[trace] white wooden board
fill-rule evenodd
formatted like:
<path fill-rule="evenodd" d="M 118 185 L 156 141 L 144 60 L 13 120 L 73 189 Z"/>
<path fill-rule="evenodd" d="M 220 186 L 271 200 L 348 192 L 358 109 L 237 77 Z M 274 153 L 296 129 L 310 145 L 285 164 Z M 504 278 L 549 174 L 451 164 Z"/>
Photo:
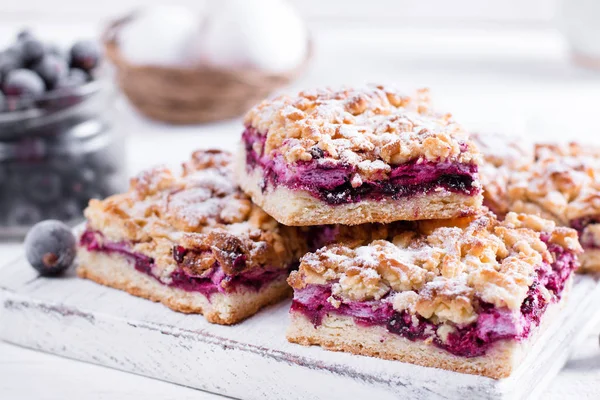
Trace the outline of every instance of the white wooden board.
<path fill-rule="evenodd" d="M 288 343 L 283 335 L 288 321 L 287 313 L 289 302 L 279 304 L 234 327 L 210 325 L 200 316 L 175 313 L 161 305 L 136 298 L 125 293 L 78 279 L 72 274 L 62 279 L 40 278 L 21 258 L 0 271 L 0 338 L 19 345 L 242 399 L 301 399 L 376 398 L 381 400 L 398 398 L 425 399 L 439 398 L 452 399 L 503 399 L 532 398 L 539 394 L 565 363 L 572 347 L 585 337 L 597 321 L 600 290 L 597 280 L 589 277 L 580 277 L 559 320 L 548 331 L 526 360 L 511 378 L 500 381 L 396 362 L 325 351 L 317 347 L 309 348 Z"/>

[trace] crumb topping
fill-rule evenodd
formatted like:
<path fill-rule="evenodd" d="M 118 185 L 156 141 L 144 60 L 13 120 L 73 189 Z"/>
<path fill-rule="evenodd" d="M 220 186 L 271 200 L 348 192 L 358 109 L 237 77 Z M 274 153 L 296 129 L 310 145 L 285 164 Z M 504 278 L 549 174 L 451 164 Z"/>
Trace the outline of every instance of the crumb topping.
<path fill-rule="evenodd" d="M 553 219 L 563 225 L 568 225 L 573 221 L 583 217 L 600 215 L 600 150 L 590 146 L 583 147 L 575 143 L 571 143 L 563 146 L 555 144 L 540 144 L 535 146 L 535 162 L 528 169 L 515 173 L 509 183 L 508 190 L 508 195 L 512 210 L 519 212 L 527 212 Z"/>
<path fill-rule="evenodd" d="M 133 178 L 128 192 L 112 196 L 104 200 L 91 200 L 85 212 L 90 228 L 101 232 L 106 240 L 131 242 L 135 251 L 153 257 L 166 277 L 177 266 L 172 254 L 173 246 L 181 246 L 190 252 L 182 260 L 189 272 L 198 275 L 213 266 L 216 260 L 226 273 L 233 274 L 242 270 L 267 265 L 273 267 L 286 268 L 306 251 L 306 240 L 301 240 L 298 229 L 280 225 L 252 202 L 233 182 L 232 157 L 230 153 L 214 150 L 194 152 L 191 160 L 185 163 L 180 174 L 163 166 L 150 169 Z"/>
<path fill-rule="evenodd" d="M 563 225 L 570 225 L 572 221 L 589 216 L 600 216 L 600 150 L 572 143 L 566 146 L 541 144 L 535 146 L 535 162 L 527 169 L 515 173 L 508 184 L 508 198 L 511 205 L 511 210 L 536 214 L 554 220 Z"/>
<path fill-rule="evenodd" d="M 249 111 L 245 118 L 245 123 L 267 137 L 262 155 L 271 157 L 281 153 L 288 163 L 312 160 L 317 153 L 320 162 L 336 162 L 359 167 L 360 173 L 366 175 L 381 173 L 391 165 L 397 165 L 413 160 L 423 160 L 435 162 L 446 161 L 469 163 L 477 162 L 478 156 L 476 150 L 461 127 L 453 121 L 450 114 L 441 114 L 432 112 L 428 90 L 422 89 L 412 96 L 408 96 L 392 88 L 383 86 L 369 86 L 364 88 L 342 89 L 320 89 L 300 92 L 297 96 L 282 96 L 262 102 Z"/>
<path fill-rule="evenodd" d="M 554 222 L 530 215 L 509 213 L 501 223 L 492 213 L 477 216 L 445 221 L 426 221 L 414 223 L 412 230 L 400 233 L 391 240 L 376 240 L 365 246 L 339 244 L 327 246 L 303 257 L 298 271 L 291 274 L 287 282 L 297 290 L 309 285 L 332 284 L 332 294 L 339 299 L 355 301 L 378 300 L 391 293 L 385 300 L 392 301 L 396 311 L 410 310 L 426 318 L 442 323 L 468 324 L 477 318 L 477 304 L 479 300 L 512 310 L 519 310 L 537 274 L 536 270 L 545 264 L 552 264 L 555 260 L 540 235 L 547 234 L 549 241 L 576 253 L 581 251 L 576 231 L 568 228 L 557 228 Z"/>

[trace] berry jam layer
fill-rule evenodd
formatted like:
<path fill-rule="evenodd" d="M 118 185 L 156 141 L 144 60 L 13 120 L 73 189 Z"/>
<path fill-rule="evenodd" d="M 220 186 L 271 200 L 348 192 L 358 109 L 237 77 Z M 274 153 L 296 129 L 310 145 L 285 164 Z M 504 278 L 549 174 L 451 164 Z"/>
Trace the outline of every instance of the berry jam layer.
<path fill-rule="evenodd" d="M 412 315 L 405 311 L 398 312 L 393 309 L 393 291 L 380 300 L 360 302 L 355 301 L 341 302 L 337 308 L 327 300 L 332 296 L 331 284 L 323 285 L 308 285 L 303 289 L 295 291 L 291 311 L 303 313 L 317 328 L 322 322 L 323 318 L 329 314 L 353 317 L 355 324 L 362 326 L 383 326 L 391 333 L 399 335 L 411 341 L 431 340 L 434 345 L 455 355 L 470 358 L 484 355 L 497 342 L 503 340 L 514 340 L 519 341 L 527 338 L 534 327 L 539 325 L 542 316 L 549 304 L 559 300 L 568 279 L 577 265 L 576 257 L 558 246 L 549 243 L 548 249 L 556 254 L 556 261 L 551 267 L 548 263 L 537 269 L 538 276 L 530 287 L 526 298 L 517 314 L 506 308 L 497 308 L 491 304 L 479 300 L 479 311 L 477 321 L 463 326 L 453 326 L 451 331 L 443 340 L 438 333 L 439 325 L 418 315 Z M 543 294 L 542 287 L 554 293 L 549 300 Z"/>
<path fill-rule="evenodd" d="M 581 245 L 584 249 L 600 249 L 600 239 L 591 230 L 587 229 L 590 225 L 600 224 L 600 216 L 587 216 L 581 218 L 575 219 L 570 221 L 570 226 L 578 232 L 579 238 Z"/>
<path fill-rule="evenodd" d="M 260 146 L 260 155 L 264 147 L 265 135 L 261 135 L 253 128 L 247 128 L 242 136 L 246 152 L 246 164 L 249 169 L 260 167 L 264 178 L 262 190 L 281 185 L 293 190 L 301 190 L 309 192 L 312 196 L 332 205 L 358 202 L 366 199 L 379 200 L 385 198 L 400 199 L 419 194 L 426 194 L 441 188 L 450 192 L 473 196 L 479 194 L 480 190 L 476 182 L 478 169 L 477 165 L 446 162 L 419 162 L 415 160 L 392 167 L 389 177 L 384 176 L 368 181 L 363 181 L 357 186 L 351 184 L 351 179 L 357 171 L 356 166 L 328 161 L 326 153 L 315 147 L 312 152 L 313 159 L 309 161 L 300 161 L 290 165 L 284 160 L 282 155 L 277 155 L 273 158 L 258 155 L 254 146 Z"/>
<path fill-rule="evenodd" d="M 256 268 L 233 275 L 226 275 L 217 262 L 200 276 L 192 276 L 181 267 L 180 261 L 181 254 L 188 251 L 176 245 L 173 249 L 173 256 L 179 267 L 164 281 L 155 274 L 155 262 L 153 258 L 131 250 L 131 244 L 126 242 L 111 242 L 104 239 L 101 233 L 88 230 L 82 234 L 79 245 L 89 251 L 112 254 L 118 254 L 125 257 L 131 261 L 137 271 L 152 277 L 162 284 L 191 292 L 199 292 L 208 298 L 215 293 L 231 293 L 241 289 L 259 291 L 263 286 L 288 275 L 289 270 L 285 268 L 266 267 L 262 268 Z"/>

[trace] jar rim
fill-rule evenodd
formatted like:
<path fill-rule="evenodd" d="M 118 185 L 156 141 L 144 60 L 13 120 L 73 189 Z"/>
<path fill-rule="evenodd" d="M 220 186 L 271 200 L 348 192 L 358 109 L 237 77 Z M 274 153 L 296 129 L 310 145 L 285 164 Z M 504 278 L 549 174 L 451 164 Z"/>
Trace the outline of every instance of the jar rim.
<path fill-rule="evenodd" d="M 45 136 L 42 132 L 44 128 L 58 124 L 69 125 L 75 122 L 66 122 L 75 118 L 79 120 L 92 118 L 96 115 L 103 113 L 113 99 L 114 92 L 111 82 L 107 79 L 99 79 L 80 86 L 58 91 L 50 92 L 36 99 L 33 107 L 17 111 L 0 113 L 0 142 L 18 140 L 27 137 Z"/>
<path fill-rule="evenodd" d="M 108 83 L 106 79 L 99 79 L 71 88 L 64 88 L 53 90 L 35 98 L 31 98 L 19 96 L 5 96 L 5 103 L 19 102 L 25 99 L 33 101 L 33 107 L 21 110 L 7 111 L 0 110 L 0 123 L 7 122 L 16 122 L 20 120 L 39 117 L 45 115 L 45 110 L 40 106 L 47 102 L 60 100 L 73 96 L 83 97 L 91 95 L 102 90 Z"/>

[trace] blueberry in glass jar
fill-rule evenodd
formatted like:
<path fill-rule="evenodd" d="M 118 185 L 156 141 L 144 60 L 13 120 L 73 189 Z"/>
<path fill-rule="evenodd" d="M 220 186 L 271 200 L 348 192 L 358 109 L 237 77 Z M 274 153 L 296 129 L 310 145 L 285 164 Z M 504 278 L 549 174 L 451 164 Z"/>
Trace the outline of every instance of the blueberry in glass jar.
<path fill-rule="evenodd" d="M 90 75 L 86 72 L 78 68 L 73 68 L 69 70 L 67 75 L 63 77 L 55 84 L 54 88 L 57 89 L 71 88 L 80 86 L 91 80 Z"/>
<path fill-rule="evenodd" d="M 10 96 L 25 96 L 36 97 L 45 92 L 45 84 L 41 77 L 32 71 L 25 69 L 17 69 L 9 72 L 3 80 L 2 88 L 5 95 Z"/>
<path fill-rule="evenodd" d="M 70 55 L 71 57 L 71 66 L 88 72 L 96 68 L 99 62 L 101 54 L 99 47 L 94 41 L 80 41 L 75 43 L 71 49 Z"/>
<path fill-rule="evenodd" d="M 13 70 L 17 69 L 21 67 L 20 54 L 16 54 L 10 51 L 11 50 L 7 50 L 0 53 L 0 82 L 2 82 L 9 72 Z"/>
<path fill-rule="evenodd" d="M 54 88 L 58 82 L 64 79 L 68 76 L 69 72 L 68 64 L 62 57 L 52 54 L 47 54 L 42 59 L 32 66 L 32 70 L 38 74 L 42 79 L 46 85 L 46 89 L 50 90 Z"/>
<path fill-rule="evenodd" d="M 22 50 L 22 60 L 26 66 L 30 66 L 36 63 L 41 60 L 44 55 L 44 44 L 40 41 L 32 37 L 23 40 L 21 44 Z"/>
<path fill-rule="evenodd" d="M 66 52 L 49 43 L 42 43 L 42 56 L 38 55 L 35 36 L 29 31 L 20 33 L 14 45 L 0 54 L 0 237 L 22 237 L 32 225 L 44 219 L 53 219 L 74 223 L 83 219 L 83 211 L 91 198 L 102 198 L 124 190 L 128 184 L 124 169 L 124 139 L 118 130 L 114 116 L 114 88 L 106 81 L 97 79 L 100 56 L 89 44 L 76 44 Z"/>
<path fill-rule="evenodd" d="M 31 31 L 27 29 L 24 29 L 18 33 L 17 36 L 17 41 L 24 41 L 29 39 L 33 39 L 34 37 Z"/>

